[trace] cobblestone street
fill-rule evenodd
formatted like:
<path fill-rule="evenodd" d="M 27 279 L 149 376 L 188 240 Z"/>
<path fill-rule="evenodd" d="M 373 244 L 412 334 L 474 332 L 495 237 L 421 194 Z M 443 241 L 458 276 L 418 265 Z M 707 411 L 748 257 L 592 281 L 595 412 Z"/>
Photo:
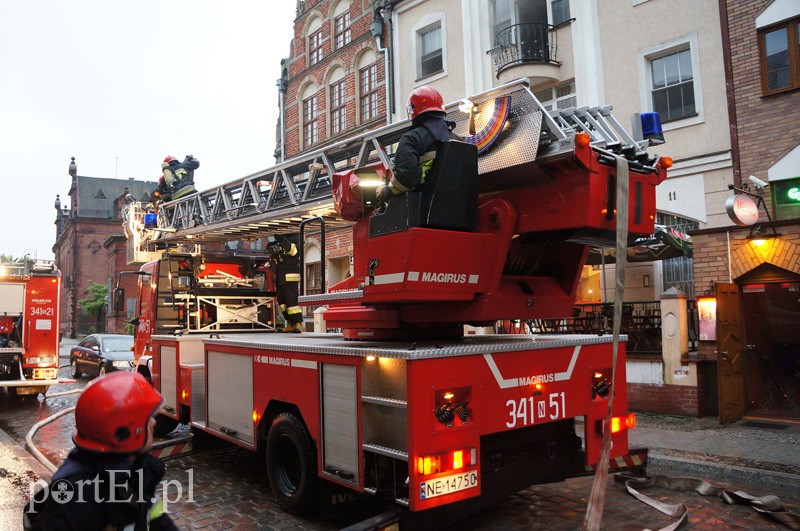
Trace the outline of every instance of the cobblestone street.
<path fill-rule="evenodd" d="M 311 519 L 297 518 L 282 511 L 273 498 L 262 458 L 251 452 L 232 445 L 208 450 L 197 450 L 191 454 L 168 459 L 166 481 L 170 481 L 164 496 L 166 501 L 178 500 L 167 506 L 177 525 L 183 529 L 298 529 L 335 530 L 352 524 L 360 519 L 352 515 L 341 519 Z M 581 526 L 593 477 L 582 477 L 561 483 L 536 486 L 523 490 L 494 506 L 482 511 L 467 520 L 435 523 L 453 531 L 466 528 L 479 530 L 540 529 L 577 529 Z M 726 505 L 719 498 L 702 496 L 694 492 L 672 492 L 653 490 L 648 492 L 653 498 L 669 503 L 685 503 L 689 508 L 688 529 L 783 529 L 781 525 L 747 507 Z M 24 437 L 34 423 L 75 404 L 77 395 L 66 395 L 41 401 L 33 397 L 18 399 L 0 395 L 0 427 L 20 446 L 24 446 Z M 643 504 L 627 493 L 623 485 L 610 481 L 604 513 L 604 528 L 634 530 L 663 527 L 671 522 L 670 518 Z M 71 436 L 74 424 L 72 415 L 66 415 L 40 429 L 33 440 L 48 459 L 58 464 L 72 447 Z M 743 490 L 753 495 L 776 494 L 790 509 L 800 507 L 800 493 L 765 485 L 736 483 L 725 485 L 733 490 Z M 88 380 L 82 377 L 76 384 L 53 386 L 52 393 L 85 386 Z M 658 469 L 649 467 L 649 474 L 659 473 Z M 66 377 L 67 368 L 61 368 L 61 376 Z"/>

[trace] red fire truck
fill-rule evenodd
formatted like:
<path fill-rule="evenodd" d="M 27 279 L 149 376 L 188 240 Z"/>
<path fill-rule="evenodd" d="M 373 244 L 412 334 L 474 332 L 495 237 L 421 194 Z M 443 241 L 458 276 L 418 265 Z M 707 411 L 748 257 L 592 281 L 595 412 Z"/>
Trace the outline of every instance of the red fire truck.
<path fill-rule="evenodd" d="M 198 430 L 264 454 L 272 489 L 285 510 L 298 514 L 313 511 L 332 488 L 387 498 L 411 515 L 435 517 L 453 509 L 461 515 L 535 483 L 562 481 L 597 465 L 610 387 L 614 387 L 611 460 L 625 459 L 629 451 L 627 431 L 636 422 L 627 409 L 624 342 L 614 371 L 611 336 L 569 335 L 518 336 L 463 335 L 464 325 L 486 326 L 500 319 L 568 318 L 590 244 L 612 243 L 619 201 L 629 201 L 629 230 L 632 236 L 653 233 L 656 187 L 666 176 L 669 160 L 647 154 L 648 141 L 631 139 L 611 116 L 609 107 L 547 112 L 522 81 L 471 98 L 472 110 L 462 117 L 454 105 L 447 108 L 465 142 L 452 141 L 437 154 L 423 191 L 398 196 L 382 208 L 370 201 L 371 179 L 386 176 L 393 148 L 409 123 L 394 124 L 235 182 L 161 206 L 157 228 L 146 229 L 141 215 L 132 210 L 127 231 L 138 244 L 165 248 L 163 256 L 141 267 L 136 335 L 139 366 L 166 398 L 161 425 L 185 422 Z M 301 304 L 325 306 L 326 325 L 342 333 L 275 335 L 272 299 L 254 256 L 221 260 L 191 247 L 201 243 L 300 231 L 301 250 L 309 223 L 319 223 L 323 250 L 326 226 L 341 226 L 343 216 L 353 225 L 353 274 L 321 294 L 302 296 Z M 629 198 L 615 198 L 616 180 L 629 180 Z M 220 285 L 205 280 L 215 275 Z"/>
<path fill-rule="evenodd" d="M 15 394 L 28 394 L 45 393 L 50 385 L 58 383 L 57 375 L 59 358 L 60 322 L 59 316 L 60 302 L 60 274 L 53 261 L 35 260 L 26 260 L 21 262 L 5 263 L 0 264 L 0 386 Z"/>

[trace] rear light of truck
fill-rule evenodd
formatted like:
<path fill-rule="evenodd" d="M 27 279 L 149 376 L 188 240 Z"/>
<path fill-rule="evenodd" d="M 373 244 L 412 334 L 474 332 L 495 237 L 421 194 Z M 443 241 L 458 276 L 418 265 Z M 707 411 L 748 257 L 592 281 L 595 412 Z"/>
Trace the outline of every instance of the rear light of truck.
<path fill-rule="evenodd" d="M 33 380 L 52 380 L 57 378 L 57 369 L 53 368 L 34 368 L 33 371 Z"/>
<path fill-rule="evenodd" d="M 636 427 L 636 417 L 635 413 L 630 413 L 625 416 L 616 416 L 612 417 L 609 426 L 611 434 L 615 434 L 627 429 L 632 429 Z M 596 425 L 598 435 L 603 433 L 603 420 L 598 420 Z"/>
<path fill-rule="evenodd" d="M 475 448 L 466 448 L 451 451 L 439 454 L 417 457 L 416 461 L 418 474 L 426 476 L 436 474 L 458 471 L 468 466 L 473 466 L 477 464 L 477 452 Z"/>

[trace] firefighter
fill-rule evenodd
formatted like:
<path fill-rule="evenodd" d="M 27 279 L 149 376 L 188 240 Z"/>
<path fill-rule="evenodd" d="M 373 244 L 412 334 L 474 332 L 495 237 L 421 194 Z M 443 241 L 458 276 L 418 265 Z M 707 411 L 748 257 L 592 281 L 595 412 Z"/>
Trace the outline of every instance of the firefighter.
<path fill-rule="evenodd" d="M 410 190 L 417 189 L 425 183 L 425 177 L 433 163 L 437 148 L 443 143 L 459 137 L 452 132 L 456 124 L 445 120 L 446 114 L 441 93 L 429 86 L 422 86 L 413 90 L 409 98 L 407 109 L 413 127 L 401 137 L 394 160 L 392 176 L 388 184 L 379 186 L 376 191 L 377 197 L 382 203 L 388 202 L 390 198 Z"/>
<path fill-rule="evenodd" d="M 194 178 L 194 170 L 199 167 L 199 161 L 191 155 L 187 155 L 181 163 L 174 156 L 167 156 L 162 163 L 162 168 L 164 191 L 161 191 L 161 179 L 159 182 L 159 193 L 163 201 L 174 199 L 178 199 L 196 191 L 193 180 Z"/>
<path fill-rule="evenodd" d="M 298 249 L 295 244 L 282 235 L 276 235 L 268 246 L 268 250 L 270 257 L 269 266 L 272 272 L 276 288 L 278 304 L 285 320 L 285 327 L 281 330 L 285 332 L 298 333 L 302 332 L 302 310 L 298 303 L 299 294 L 298 290 L 300 278 Z"/>
<path fill-rule="evenodd" d="M 154 416 L 164 402 L 161 396 L 141 374 L 131 372 L 113 372 L 90 383 L 78 399 L 75 410 L 76 431 L 72 438 L 76 446 L 52 478 L 49 490 L 36 493 L 26 509 L 24 523 L 26 529 L 133 529 L 168 530 L 177 529 L 155 494 L 156 488 L 166 471 L 163 462 L 149 453 L 153 444 Z"/>
<path fill-rule="evenodd" d="M 194 184 L 194 170 L 199 167 L 199 161 L 191 155 L 187 155 L 182 162 L 176 165 L 175 175 L 177 179 L 172 194 L 172 199 L 178 199 L 196 191 Z"/>

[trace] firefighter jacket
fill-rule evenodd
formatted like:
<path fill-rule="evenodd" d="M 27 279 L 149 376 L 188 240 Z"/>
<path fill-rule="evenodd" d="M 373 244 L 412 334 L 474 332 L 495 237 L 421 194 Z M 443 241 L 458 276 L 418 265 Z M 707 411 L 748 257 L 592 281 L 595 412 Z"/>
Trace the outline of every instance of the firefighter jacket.
<path fill-rule="evenodd" d="M 129 454 L 101 454 L 75 447 L 52 478 L 49 493 L 45 498 L 41 492 L 33 512 L 25 512 L 26 529 L 59 530 L 120 530 L 125 529 L 148 530 L 173 530 L 177 529 L 168 514 L 164 513 L 162 503 L 156 496 L 156 489 L 165 472 L 165 466 L 162 461 L 148 454 L 136 455 L 132 462 Z"/>
<path fill-rule="evenodd" d="M 458 137 L 452 133 L 455 123 L 444 120 L 444 116 L 437 113 L 426 113 L 418 117 L 413 128 L 406 132 L 400 139 L 394 160 L 393 175 L 392 181 L 395 188 L 400 192 L 416 189 L 425 182 L 425 176 L 430 167 L 435 156 L 436 149 L 443 143 Z"/>
<path fill-rule="evenodd" d="M 292 283 L 296 283 L 300 281 L 300 270 L 298 250 L 295 244 L 284 238 L 272 245 L 270 251 L 270 268 L 273 273 L 276 285 L 280 286 Z"/>

